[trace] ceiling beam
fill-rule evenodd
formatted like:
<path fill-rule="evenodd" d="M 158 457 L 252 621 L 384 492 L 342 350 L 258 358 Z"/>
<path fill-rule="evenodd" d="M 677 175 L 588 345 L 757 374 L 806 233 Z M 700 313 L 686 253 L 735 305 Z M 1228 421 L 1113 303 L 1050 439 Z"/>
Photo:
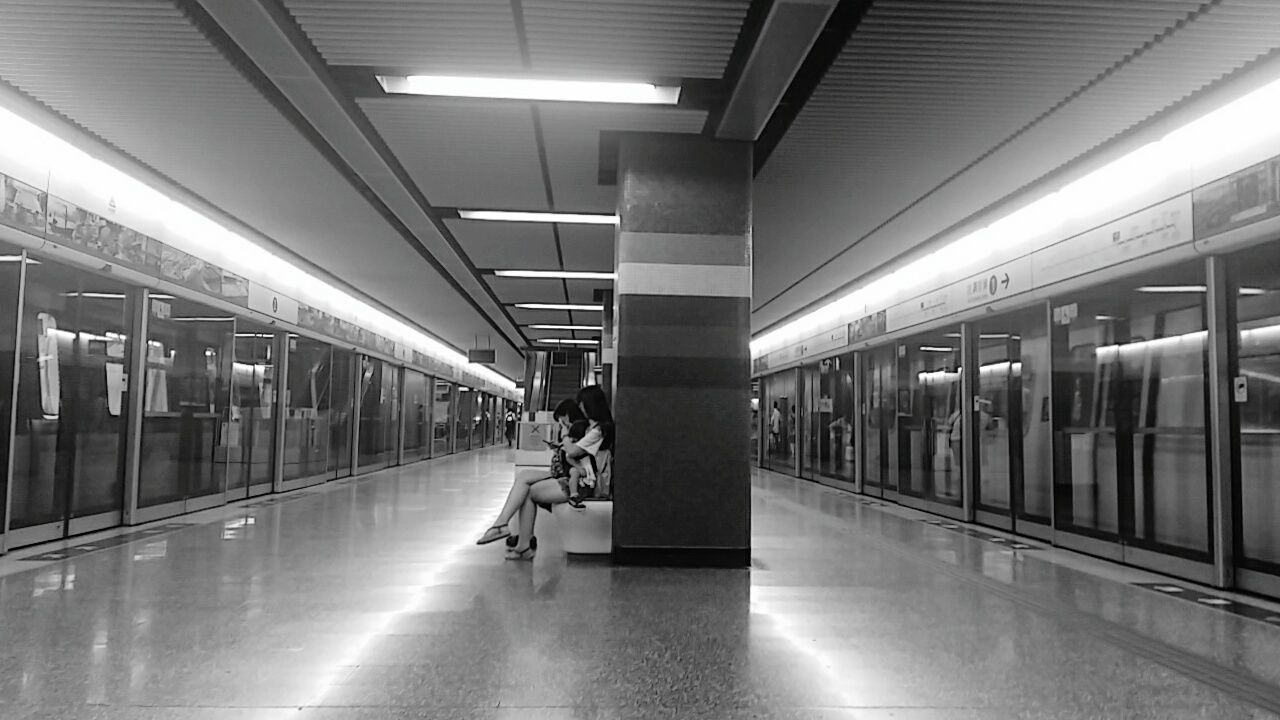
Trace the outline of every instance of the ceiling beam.
<path fill-rule="evenodd" d="M 726 73 L 728 95 L 723 104 L 708 120 L 709 133 L 720 139 L 754 142 L 760 136 L 823 30 L 839 0 L 774 0 L 767 4 L 757 0 L 751 7 Z"/>
<path fill-rule="evenodd" d="M 801 63 L 761 132 L 756 139 L 754 151 L 755 172 L 759 172 L 801 111 L 872 5 L 873 0 L 838 0 L 806 56 Z"/>
<path fill-rule="evenodd" d="M 307 127 L 299 128 L 323 153 L 372 205 L 381 212 L 404 238 L 497 333 L 519 355 L 529 341 L 490 286 L 482 278 L 459 243 L 353 99 L 342 92 L 329 73 L 326 64 L 279 0 L 174 0 L 207 34 L 226 35 L 223 44 L 211 37 L 222 52 L 242 56 L 242 62 L 233 62 L 242 73 L 261 75 L 248 78 L 265 93 L 276 92 L 275 105 L 286 104 Z"/>

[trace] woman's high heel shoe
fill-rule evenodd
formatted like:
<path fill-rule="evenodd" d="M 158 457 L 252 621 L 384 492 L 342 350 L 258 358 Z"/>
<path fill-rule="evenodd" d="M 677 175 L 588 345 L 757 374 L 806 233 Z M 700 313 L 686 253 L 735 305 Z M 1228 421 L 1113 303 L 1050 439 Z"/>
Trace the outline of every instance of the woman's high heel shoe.
<path fill-rule="evenodd" d="M 536 550 L 531 547 L 522 551 L 514 549 L 508 550 L 504 559 L 511 561 L 531 561 L 535 558 Z"/>

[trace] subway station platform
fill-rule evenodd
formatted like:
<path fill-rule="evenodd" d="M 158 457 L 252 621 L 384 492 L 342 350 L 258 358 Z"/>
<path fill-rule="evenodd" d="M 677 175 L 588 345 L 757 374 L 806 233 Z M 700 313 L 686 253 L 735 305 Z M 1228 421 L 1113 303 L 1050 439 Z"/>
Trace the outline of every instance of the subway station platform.
<path fill-rule="evenodd" d="M 494 447 L 161 523 L 17 552 L 0 561 L 0 718 L 116 719 L 611 718 L 1265 718 L 1280 710 L 1280 606 L 1254 598 L 1205 592 L 1191 585 L 963 525 L 761 470 L 753 476 L 753 563 L 749 571 L 636 568 L 566 559 L 552 519 L 541 517 L 539 556 L 531 563 L 504 561 L 502 547 L 472 544 L 500 504 L 512 473 L 507 450 Z"/>

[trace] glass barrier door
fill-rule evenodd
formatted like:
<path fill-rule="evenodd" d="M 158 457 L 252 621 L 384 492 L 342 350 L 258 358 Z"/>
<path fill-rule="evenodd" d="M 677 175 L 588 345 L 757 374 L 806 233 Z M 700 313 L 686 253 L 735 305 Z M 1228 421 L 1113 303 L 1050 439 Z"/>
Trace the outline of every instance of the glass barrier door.
<path fill-rule="evenodd" d="M 1237 454 L 1239 478 L 1234 487 L 1236 568 L 1236 578 L 1241 587 L 1280 596 L 1280 280 L 1280 244 L 1272 244 L 1238 254 L 1230 263 L 1231 295 L 1235 297 L 1236 313 L 1237 367 L 1233 372 L 1233 399 L 1238 412 L 1237 441 L 1232 444 Z"/>
<path fill-rule="evenodd" d="M 11 514 L 6 543 L 12 548 L 118 525 L 123 518 L 123 453 L 126 422 L 126 371 L 129 361 L 129 307 L 136 296 L 126 285 L 51 263 L 28 263 L 17 361 L 19 369 L 10 494 Z"/>
<path fill-rule="evenodd" d="M 768 404 L 766 426 L 768 434 L 764 466 L 770 469 L 790 475 L 797 473 L 796 454 L 796 425 L 798 397 L 797 379 L 798 371 L 788 370 L 766 377 L 765 399 Z"/>
<path fill-rule="evenodd" d="M 897 492 L 899 467 L 898 462 L 897 395 L 896 383 L 897 373 L 897 346 L 889 346 L 864 352 L 863 375 L 863 411 L 862 418 L 864 478 L 864 493 L 879 496 Z"/>
<path fill-rule="evenodd" d="M 1049 539 L 1051 481 L 1050 466 L 1049 350 L 1046 308 L 1042 305 L 982 321 L 974 326 L 978 347 L 978 369 L 976 427 L 978 450 L 978 476 L 974 488 L 977 521 L 1004 529 L 1017 530 Z"/>
<path fill-rule="evenodd" d="M 223 422 L 230 396 L 233 364 L 235 317 L 194 302 L 152 294 L 149 309 L 145 385 L 137 513 L 135 519 L 146 520 L 180 514 L 216 505 L 225 501 L 230 430 Z"/>
<path fill-rule="evenodd" d="M 801 450 L 800 458 L 800 477 L 811 480 L 816 479 L 822 459 L 821 444 L 822 439 L 819 429 L 822 425 L 822 363 L 802 367 L 799 371 L 799 403 L 798 418 L 801 426 L 798 433 L 798 444 Z"/>
<path fill-rule="evenodd" d="M 1206 408 L 1207 341 L 1203 263 L 1196 262 L 1097 288 L 1055 304 L 1053 330 L 1055 464 L 1055 523 L 1060 543 L 1167 572 L 1199 577 L 1204 567 L 1191 565 L 1211 562 L 1211 525 Z"/>
<path fill-rule="evenodd" d="M 227 499 L 231 501 L 269 493 L 272 489 L 275 427 L 273 408 L 275 373 L 275 333 L 268 327 L 237 317 L 231 380 L 230 402 L 223 416 L 221 437 L 227 468 Z"/>

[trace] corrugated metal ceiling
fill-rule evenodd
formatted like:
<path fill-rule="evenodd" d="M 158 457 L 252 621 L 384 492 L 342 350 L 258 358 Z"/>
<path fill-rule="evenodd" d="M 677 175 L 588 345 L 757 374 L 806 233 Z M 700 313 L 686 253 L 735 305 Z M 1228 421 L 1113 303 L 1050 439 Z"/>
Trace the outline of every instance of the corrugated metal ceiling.
<path fill-rule="evenodd" d="M 751 0 L 523 0 L 522 7 L 533 73 L 624 78 L 699 77 L 720 78 Z M 513 3 L 509 0 L 284 0 L 287 7 L 330 65 L 386 66 L 444 73 L 524 73 Z"/>

